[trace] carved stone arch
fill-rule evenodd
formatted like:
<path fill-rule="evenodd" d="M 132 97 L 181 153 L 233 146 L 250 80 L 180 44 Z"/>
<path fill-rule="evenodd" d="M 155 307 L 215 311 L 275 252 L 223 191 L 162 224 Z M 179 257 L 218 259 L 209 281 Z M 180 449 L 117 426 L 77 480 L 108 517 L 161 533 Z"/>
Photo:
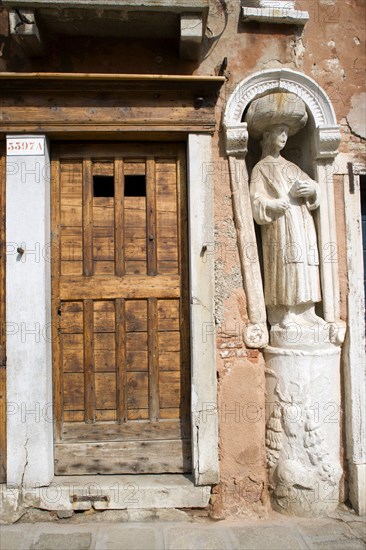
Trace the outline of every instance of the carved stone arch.
<path fill-rule="evenodd" d="M 288 91 L 300 97 L 306 105 L 314 123 L 316 136 L 320 135 L 320 139 L 315 139 L 316 153 L 317 157 L 327 158 L 337 156 L 340 139 L 339 126 L 337 122 L 335 112 L 330 99 L 322 88 L 311 78 L 301 73 L 288 69 L 269 69 L 251 75 L 241 81 L 230 96 L 226 106 L 224 118 L 224 125 L 226 132 L 227 154 L 234 154 L 231 150 L 237 151 L 234 147 L 241 129 L 245 133 L 246 126 L 242 119 L 243 114 L 249 105 L 254 99 L 275 91 Z"/>
<path fill-rule="evenodd" d="M 251 75 L 241 81 L 230 96 L 226 106 L 223 125 L 225 130 L 226 150 L 229 160 L 233 198 L 234 216 L 237 230 L 239 251 L 244 285 L 247 301 L 249 322 L 244 338 L 247 347 L 265 347 L 268 343 L 266 316 L 261 274 L 258 256 L 254 252 L 256 240 L 250 201 L 248 175 L 245 159 L 247 152 L 248 138 L 247 125 L 242 121 L 243 115 L 250 103 L 255 99 L 272 92 L 287 91 L 299 96 L 305 103 L 313 124 L 312 136 L 314 172 L 321 189 L 323 199 L 319 210 L 318 223 L 321 280 L 322 286 L 324 319 L 330 323 L 336 323 L 335 333 L 340 341 L 344 336 L 343 324 L 339 319 L 339 292 L 336 231 L 333 184 L 334 160 L 337 154 L 340 141 L 340 131 L 333 106 L 325 91 L 312 79 L 302 73 L 288 69 L 269 69 Z M 329 262 L 329 251 L 331 251 L 333 262 Z"/>
<path fill-rule="evenodd" d="M 241 81 L 236 87 L 230 97 L 225 110 L 225 125 L 235 125 L 241 122 L 241 118 L 244 111 L 252 100 L 271 91 L 288 91 L 301 97 L 311 112 L 314 118 L 316 126 L 327 125 L 337 125 L 335 112 L 329 98 L 323 89 L 312 79 L 302 73 L 297 72 L 290 69 L 269 69 L 251 75 Z"/>

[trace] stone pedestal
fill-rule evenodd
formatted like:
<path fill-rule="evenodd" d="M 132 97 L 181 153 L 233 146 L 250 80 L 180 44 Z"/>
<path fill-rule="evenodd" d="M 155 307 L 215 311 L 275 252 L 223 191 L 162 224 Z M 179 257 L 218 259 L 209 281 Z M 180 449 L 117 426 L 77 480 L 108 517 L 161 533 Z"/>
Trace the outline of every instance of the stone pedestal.
<path fill-rule="evenodd" d="M 274 509 L 287 515 L 308 516 L 319 516 L 335 510 L 339 502 L 339 481 L 341 476 L 340 453 L 340 348 L 323 341 L 309 351 L 302 349 L 267 347 L 264 353 L 267 367 L 266 442 L 270 489 Z"/>

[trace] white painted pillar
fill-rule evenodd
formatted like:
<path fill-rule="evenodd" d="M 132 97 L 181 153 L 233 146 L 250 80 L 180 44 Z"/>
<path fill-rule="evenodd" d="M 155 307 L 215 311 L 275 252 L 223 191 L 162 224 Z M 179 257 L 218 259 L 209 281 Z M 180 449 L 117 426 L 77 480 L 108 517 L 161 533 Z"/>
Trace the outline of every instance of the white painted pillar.
<path fill-rule="evenodd" d="M 7 483 L 32 487 L 50 484 L 53 476 L 52 374 L 52 355 L 50 334 L 51 308 L 50 217 L 50 158 L 46 136 L 22 136 L 7 136 L 6 221 L 7 247 L 6 282 L 7 332 L 7 402 L 8 406 L 7 427 Z"/>
<path fill-rule="evenodd" d="M 365 343 L 365 320 L 364 315 L 365 309 L 362 231 L 360 185 L 359 176 L 355 175 L 354 180 L 354 189 L 350 189 L 350 184 L 348 176 L 344 176 L 344 190 L 346 233 L 348 280 L 348 308 L 347 333 L 344 352 L 345 403 L 346 443 L 346 456 L 349 475 L 349 499 L 352 505 L 359 515 L 364 515 L 366 511 L 366 366 Z"/>
<path fill-rule="evenodd" d="M 190 288 L 192 391 L 192 448 L 194 480 L 197 485 L 205 485 L 219 483 L 218 449 L 217 387 L 215 354 L 216 342 L 214 316 L 214 236 L 213 173 L 211 136 L 191 134 L 188 139 L 188 187 L 189 221 Z"/>

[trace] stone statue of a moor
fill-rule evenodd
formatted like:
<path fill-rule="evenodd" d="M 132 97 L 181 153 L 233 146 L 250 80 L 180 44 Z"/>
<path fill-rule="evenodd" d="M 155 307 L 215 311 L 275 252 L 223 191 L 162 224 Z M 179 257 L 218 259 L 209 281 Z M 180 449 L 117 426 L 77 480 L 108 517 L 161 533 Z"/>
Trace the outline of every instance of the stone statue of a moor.
<path fill-rule="evenodd" d="M 268 320 L 271 326 L 269 346 L 263 349 L 266 362 L 266 442 L 270 489 L 273 504 L 276 510 L 289 514 L 304 515 L 319 515 L 330 511 L 337 506 L 341 471 L 339 457 L 339 347 L 333 345 L 330 336 L 329 324 L 315 313 L 315 305 L 322 302 L 322 291 L 320 281 L 318 243 L 314 212 L 321 206 L 320 186 L 299 167 L 281 155 L 289 136 L 293 136 L 306 125 L 308 116 L 304 102 L 299 96 L 288 92 L 277 92 L 255 99 L 250 105 L 245 117 L 250 137 L 261 141 L 262 157 L 253 169 L 250 180 L 250 199 L 254 219 L 261 228 L 263 257 L 264 295 Z"/>
<path fill-rule="evenodd" d="M 280 155 L 289 137 L 295 134 L 307 123 L 307 115 L 304 102 L 299 97 L 289 93 L 267 95 L 252 102 L 246 116 L 249 135 L 261 140 L 262 156 L 252 171 L 250 189 L 253 215 L 255 220 L 261 227 L 263 255 L 265 302 L 266 304 L 269 323 L 286 329 L 291 322 L 303 325 L 325 322 L 316 315 L 314 305 L 321 300 L 319 269 L 319 260 L 316 231 L 312 212 L 319 207 L 320 197 L 320 186 L 297 166 Z"/>

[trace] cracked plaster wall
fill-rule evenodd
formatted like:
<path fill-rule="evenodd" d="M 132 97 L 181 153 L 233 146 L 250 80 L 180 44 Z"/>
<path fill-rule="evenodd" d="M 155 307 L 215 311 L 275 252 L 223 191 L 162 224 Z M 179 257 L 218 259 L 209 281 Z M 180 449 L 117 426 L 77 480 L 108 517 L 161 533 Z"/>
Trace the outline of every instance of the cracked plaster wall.
<path fill-rule="evenodd" d="M 266 510 L 267 506 L 264 453 L 264 415 L 259 413 L 256 421 L 247 421 L 247 403 L 256 403 L 260 412 L 264 406 L 264 363 L 260 351 L 245 349 L 242 338 L 242 329 L 247 320 L 245 295 L 242 286 L 232 208 L 228 167 L 225 154 L 221 129 L 221 115 L 227 99 L 239 81 L 250 74 L 263 69 L 285 67 L 301 71 L 317 81 L 329 95 L 342 129 L 341 153 L 336 161 L 335 196 L 337 213 L 341 299 L 341 317 L 346 318 L 347 279 L 345 253 L 345 238 L 343 192 L 343 174 L 347 174 L 347 162 L 365 162 L 365 130 L 360 121 L 364 111 L 365 33 L 364 19 L 366 6 L 362 0 L 297 0 L 296 8 L 310 11 L 310 19 L 303 30 L 296 26 L 252 23 L 243 25 L 239 20 L 240 1 L 212 0 L 205 39 L 200 63 L 183 62 L 178 59 L 178 41 L 119 39 L 69 38 L 61 42 L 55 37 L 50 37 L 47 57 L 29 60 L 9 37 L 6 12 L 0 8 L 0 71 L 55 71 L 216 75 L 224 57 L 229 58 L 225 74 L 228 80 L 221 90 L 217 105 L 217 130 L 214 137 L 213 166 L 215 186 L 216 282 L 217 366 L 218 374 L 221 484 L 215 488 L 212 500 L 213 514 L 218 517 L 228 514 L 255 513 Z"/>

